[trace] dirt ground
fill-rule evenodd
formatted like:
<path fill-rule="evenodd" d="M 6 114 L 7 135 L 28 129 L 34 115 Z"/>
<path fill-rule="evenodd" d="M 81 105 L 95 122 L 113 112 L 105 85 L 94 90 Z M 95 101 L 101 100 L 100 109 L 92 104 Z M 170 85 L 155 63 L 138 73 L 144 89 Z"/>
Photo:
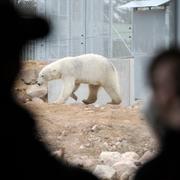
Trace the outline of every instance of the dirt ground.
<path fill-rule="evenodd" d="M 121 153 L 129 151 L 133 151 L 137 153 L 141 156 L 148 150 L 153 151 L 155 150 L 157 146 L 151 131 L 145 120 L 140 112 L 143 103 L 138 103 L 130 107 L 124 107 L 120 105 L 107 105 L 100 107 L 92 105 L 77 104 L 65 105 L 67 104 L 61 105 L 49 104 L 45 102 L 26 101 L 28 102 L 21 104 L 33 113 L 36 119 L 42 140 L 45 141 L 52 152 L 63 150 L 65 158 L 69 161 L 74 163 L 78 160 L 90 160 L 84 165 L 88 168 L 93 169 L 96 164 L 98 164 L 98 157 L 102 151 L 117 151 Z M 25 94 L 25 89 L 28 87 L 20 80 L 18 80 L 15 90 L 20 94 Z M 29 68 L 42 68 L 44 64 L 35 62 L 26 63 L 24 69 Z"/>

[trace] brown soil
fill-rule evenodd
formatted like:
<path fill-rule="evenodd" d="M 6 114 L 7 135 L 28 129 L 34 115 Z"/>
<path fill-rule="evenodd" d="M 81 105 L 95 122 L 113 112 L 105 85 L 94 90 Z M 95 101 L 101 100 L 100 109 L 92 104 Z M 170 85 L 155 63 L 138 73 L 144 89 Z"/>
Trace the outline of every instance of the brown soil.
<path fill-rule="evenodd" d="M 59 105 L 29 101 L 23 104 L 28 109 L 33 112 L 37 121 L 40 133 L 42 138 L 53 152 L 63 149 L 65 158 L 69 161 L 73 162 L 78 157 L 87 157 L 95 163 L 90 164 L 88 168 L 94 168 L 94 165 L 98 163 L 99 154 L 103 151 L 118 151 L 121 153 L 129 151 L 135 151 L 141 156 L 146 150 L 154 150 L 156 146 L 156 143 L 148 126 L 140 113 L 141 104 L 137 104 L 131 107 L 124 107 L 117 105 L 108 105 L 100 107 L 96 107 L 93 105 L 76 104 L 66 105 Z M 44 64 L 34 62 L 26 63 L 25 68 L 42 68 Z M 23 84 L 19 79 L 16 88 L 21 95 L 28 86 Z"/>

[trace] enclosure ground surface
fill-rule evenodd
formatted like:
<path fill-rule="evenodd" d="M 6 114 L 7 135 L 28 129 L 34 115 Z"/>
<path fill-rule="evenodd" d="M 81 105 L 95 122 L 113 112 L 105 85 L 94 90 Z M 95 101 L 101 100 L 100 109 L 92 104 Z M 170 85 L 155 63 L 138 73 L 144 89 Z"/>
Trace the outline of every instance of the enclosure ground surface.
<path fill-rule="evenodd" d="M 37 123 L 40 134 L 40 138 L 45 142 L 52 152 L 63 150 L 64 156 L 68 161 L 73 162 L 80 160 L 88 160 L 88 163 L 84 165 L 91 169 L 98 164 L 98 157 L 102 151 L 117 151 L 121 153 L 129 151 L 133 151 L 141 155 L 148 150 L 152 150 L 156 149 L 156 143 L 149 127 L 140 112 L 142 105 L 141 103 L 130 107 L 124 107 L 120 105 L 107 105 L 99 107 L 94 105 L 74 104 L 67 105 L 65 104 L 49 104 L 46 102 L 41 102 L 30 101 L 21 104 L 33 113 Z M 26 87 L 20 80 L 17 85 L 18 92 L 23 94 Z M 39 63 L 31 63 L 31 65 L 27 65 L 26 68 L 39 67 Z"/>

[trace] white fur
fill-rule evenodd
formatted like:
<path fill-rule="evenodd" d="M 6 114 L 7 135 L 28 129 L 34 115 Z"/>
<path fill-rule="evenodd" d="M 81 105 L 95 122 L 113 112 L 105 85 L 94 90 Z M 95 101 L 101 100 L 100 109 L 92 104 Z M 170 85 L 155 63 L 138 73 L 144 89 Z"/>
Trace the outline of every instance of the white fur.
<path fill-rule="evenodd" d="M 91 54 L 87 54 L 74 57 L 66 57 L 58 60 L 46 66 L 40 71 L 38 79 L 38 84 L 43 84 L 48 81 L 55 79 L 59 79 L 61 78 L 64 82 L 64 88 L 56 102 L 60 103 L 64 103 L 69 96 L 74 96 L 74 93 L 77 89 L 81 83 L 85 83 L 89 84 L 90 92 L 88 99 L 83 101 L 88 104 L 93 103 L 97 98 L 97 92 L 100 86 L 102 86 L 110 96 L 113 104 L 118 104 L 121 102 L 118 75 L 117 71 L 111 62 L 106 58 L 100 55 Z"/>

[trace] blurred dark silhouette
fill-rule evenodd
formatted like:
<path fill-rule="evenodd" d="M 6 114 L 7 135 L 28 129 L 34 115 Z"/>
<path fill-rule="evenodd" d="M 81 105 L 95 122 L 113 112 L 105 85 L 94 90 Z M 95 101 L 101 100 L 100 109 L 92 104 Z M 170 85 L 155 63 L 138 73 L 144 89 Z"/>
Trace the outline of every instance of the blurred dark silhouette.
<path fill-rule="evenodd" d="M 148 75 L 150 84 L 152 88 L 152 96 L 149 107 L 146 114 L 147 115 L 147 119 L 151 125 L 157 136 L 160 144 L 160 149 L 158 153 L 155 158 L 148 162 L 143 166 L 139 170 L 136 175 L 135 180 L 180 180 L 180 50 L 174 47 L 163 51 L 156 56 L 153 60 L 149 68 Z"/>
<path fill-rule="evenodd" d="M 45 20 L 39 17 L 31 16 L 25 17 L 11 4 L 9 0 L 0 0 L 0 52 L 1 64 L 0 79 L 1 87 L 0 91 L 1 105 L 1 152 L 1 179 L 11 179 L 11 178 L 20 180 L 23 179 L 52 179 L 50 180 L 59 179 L 83 179 L 92 180 L 98 179 L 89 172 L 73 166 L 66 164 L 62 161 L 57 160 L 54 156 L 52 156 L 48 149 L 39 139 L 35 121 L 30 113 L 19 105 L 14 99 L 12 89 L 13 91 L 14 82 L 21 66 L 20 59 L 20 54 L 23 46 L 30 40 L 37 38 L 41 38 L 48 34 L 49 30 L 49 26 Z"/>

